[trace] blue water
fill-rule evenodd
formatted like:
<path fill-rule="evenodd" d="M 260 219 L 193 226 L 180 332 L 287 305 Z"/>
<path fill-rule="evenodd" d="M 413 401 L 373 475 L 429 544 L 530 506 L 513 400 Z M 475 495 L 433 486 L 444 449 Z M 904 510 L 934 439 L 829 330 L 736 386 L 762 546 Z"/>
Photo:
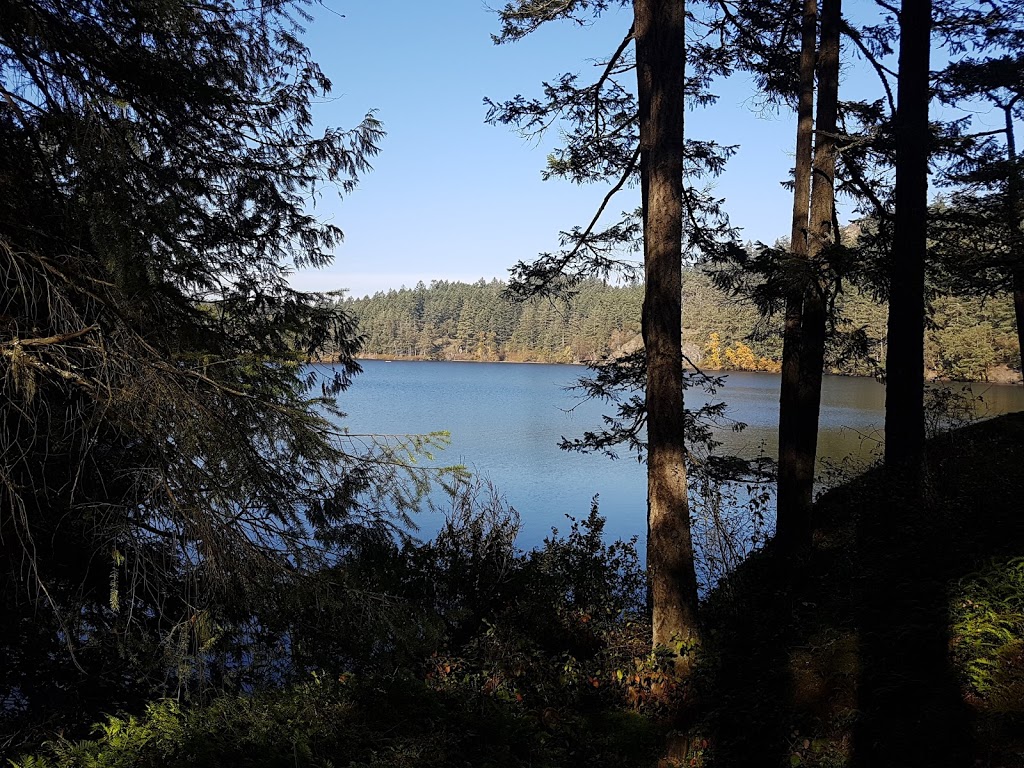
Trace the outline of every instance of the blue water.
<path fill-rule="evenodd" d="M 607 517 L 606 533 L 613 538 L 642 537 L 646 529 L 646 479 L 644 467 L 625 452 L 619 460 L 560 451 L 558 441 L 600 427 L 604 403 L 582 401 L 568 389 L 586 369 L 573 366 L 495 363 L 363 361 L 364 371 L 338 401 L 347 415 L 343 422 L 352 432 L 394 434 L 423 433 L 444 430 L 451 432 L 451 445 L 436 458 L 440 465 L 462 464 L 491 481 L 523 518 L 519 544 L 527 548 L 539 544 L 553 526 L 565 530 L 565 515 L 586 516 L 592 496 L 599 495 L 601 512 Z M 884 421 L 884 388 L 874 380 L 828 376 L 823 385 L 819 456 L 837 461 L 852 453 L 861 461 L 869 460 Z M 715 398 L 728 402 L 731 417 L 748 425 L 740 434 L 727 429 L 718 434 L 727 449 L 742 456 L 775 455 L 779 376 L 756 373 L 732 373 Z M 990 414 L 1024 409 L 1024 388 L 974 384 L 975 393 L 983 393 Z M 424 536 L 435 530 L 440 519 L 425 512 L 419 520 Z M 707 400 L 703 393 L 689 391 L 686 400 L 691 408 Z"/>

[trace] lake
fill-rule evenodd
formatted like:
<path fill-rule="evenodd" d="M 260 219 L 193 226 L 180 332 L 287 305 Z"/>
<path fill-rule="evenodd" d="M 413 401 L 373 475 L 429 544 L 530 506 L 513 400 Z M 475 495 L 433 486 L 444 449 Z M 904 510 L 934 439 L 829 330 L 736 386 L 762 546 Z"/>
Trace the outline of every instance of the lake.
<path fill-rule="evenodd" d="M 452 444 L 436 458 L 441 465 L 461 464 L 491 480 L 523 519 L 519 543 L 527 549 L 540 543 L 553 526 L 565 530 L 565 514 L 585 518 L 592 498 L 597 493 L 610 537 L 644 536 L 646 528 L 646 468 L 624 452 L 619 460 L 562 451 L 557 447 L 561 437 L 574 437 L 600 426 L 605 404 L 579 400 L 577 394 L 566 390 L 587 370 L 576 366 L 508 363 L 396 362 L 362 361 L 364 371 L 338 400 L 347 417 L 343 424 L 356 433 L 408 434 L 448 430 Z M 823 385 L 818 456 L 836 461 L 851 455 L 870 462 L 884 423 L 884 387 L 872 379 L 826 376 Z M 728 403 L 731 417 L 748 425 L 741 433 L 723 430 L 719 436 L 728 451 L 747 457 L 776 454 L 779 378 L 776 374 L 730 372 L 715 398 Z M 988 416 L 1024 409 L 1024 387 L 972 384 L 973 394 L 982 396 Z M 435 531 L 438 521 L 425 514 L 419 519 L 423 536 Z M 690 408 L 706 401 L 708 396 L 690 389 L 686 396 Z"/>

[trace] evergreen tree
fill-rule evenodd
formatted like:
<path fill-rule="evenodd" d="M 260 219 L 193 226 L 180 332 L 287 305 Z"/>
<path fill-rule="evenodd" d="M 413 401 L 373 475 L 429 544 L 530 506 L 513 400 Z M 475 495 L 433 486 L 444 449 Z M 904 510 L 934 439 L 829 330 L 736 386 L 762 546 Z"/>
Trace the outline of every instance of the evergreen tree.
<path fill-rule="evenodd" d="M 1024 171 L 1016 148 L 1015 120 L 1024 119 L 1024 59 L 1019 51 L 1024 40 L 1020 5 L 1003 2 L 977 22 L 983 32 L 972 41 L 984 56 L 980 58 L 966 57 L 950 64 L 939 74 L 938 95 L 945 103 L 960 104 L 980 100 L 989 103 L 1001 112 L 1004 123 L 1002 148 L 993 144 L 994 137 L 986 137 L 955 170 L 953 181 L 962 186 L 951 205 L 935 211 L 933 233 L 939 255 L 958 288 L 986 294 L 1007 290 L 1013 294 L 1018 338 L 1018 356 L 1024 350 Z"/>
<path fill-rule="evenodd" d="M 648 475 L 648 568 L 653 610 L 653 646 L 684 648 L 675 663 L 680 671 L 688 670 L 693 661 L 688 650 L 699 643 L 696 578 L 687 487 L 681 326 L 683 189 L 685 8 L 675 0 L 634 0 L 634 18 L 638 91 L 645 290 L 642 321 L 646 366 L 647 457 Z"/>
<path fill-rule="evenodd" d="M 806 291 L 804 281 L 792 280 L 787 290 L 784 322 L 779 421 L 779 468 L 776 535 L 783 541 L 796 545 L 804 539 L 803 523 L 810 500 L 803 492 L 809 474 L 813 483 L 814 460 L 801 452 L 800 410 L 808 405 L 800 399 L 801 366 L 804 347 L 804 302 Z M 809 220 L 813 155 L 815 71 L 817 40 L 817 0 L 805 0 L 801 24 L 800 47 L 799 90 L 797 109 L 796 161 L 794 171 L 793 219 L 790 246 L 794 259 L 806 260 L 808 256 Z M 804 275 L 808 271 L 804 264 L 795 264 Z"/>
<path fill-rule="evenodd" d="M 898 101 L 895 122 L 896 144 L 895 216 L 890 279 L 888 337 L 886 364 L 886 466 L 919 468 L 924 448 L 924 360 L 925 270 L 929 144 L 929 68 L 931 41 L 932 9 L 931 0 L 904 0 L 899 17 L 900 40 Z"/>
<path fill-rule="evenodd" d="M 840 53 L 841 0 L 823 0 L 818 65 L 819 90 L 815 120 L 815 134 L 808 221 L 805 250 L 810 269 L 803 289 L 797 393 L 797 411 L 793 416 L 797 427 L 792 438 L 796 448 L 794 495 L 783 494 L 782 472 L 790 470 L 784 467 L 781 430 L 782 416 L 780 409 L 780 479 L 778 513 L 778 535 L 784 547 L 805 548 L 810 545 L 813 522 L 811 517 L 822 381 L 827 335 L 829 290 L 828 264 L 832 248 L 838 241 L 835 206 L 835 180 Z"/>
<path fill-rule="evenodd" d="M 684 168 L 693 177 L 720 170 L 731 150 L 709 142 L 683 141 L 683 100 L 688 94 L 698 103 L 713 99 L 703 89 L 706 71 L 719 65 L 711 48 L 689 77 L 684 67 L 686 9 L 680 2 L 638 0 L 633 5 L 633 24 L 595 83 L 580 85 L 576 76 L 566 74 L 556 84 L 545 84 L 545 99 L 528 100 L 520 96 L 501 104 L 492 103 L 488 120 L 514 125 L 525 135 L 543 132 L 557 116 L 565 119 L 565 145 L 550 156 L 547 175 L 567 178 L 579 183 L 606 180 L 613 184 L 589 225 L 563 232 L 560 251 L 514 267 L 511 292 L 522 297 L 570 292 L 588 277 L 604 278 L 614 272 L 636 278 L 636 268 L 622 255 L 642 244 L 644 251 L 645 294 L 642 320 L 645 355 L 623 358 L 621 374 L 598 372 L 599 386 L 639 387 L 646 393 L 639 404 L 630 396 L 624 419 L 630 423 L 583 439 L 590 448 L 604 450 L 618 441 L 634 444 L 642 427 L 647 428 L 649 526 L 648 563 L 654 606 L 654 645 L 672 647 L 677 668 L 684 673 L 692 661 L 682 651 L 698 640 L 696 585 L 689 525 L 684 441 L 693 439 L 692 421 L 684 415 L 682 392 L 681 265 L 683 256 L 720 248 L 731 234 L 712 197 L 682 183 Z M 580 20 L 606 9 L 607 3 L 574 2 L 538 3 L 526 1 L 508 4 L 501 13 L 503 27 L 499 41 L 515 40 L 556 18 Z M 614 194 L 639 176 L 643 206 L 602 229 L 601 218 Z M 635 68 L 637 73 L 637 97 L 617 78 Z M 684 206 L 688 223 L 702 222 L 683 228 Z M 635 56 L 627 55 L 635 42 Z"/>
<path fill-rule="evenodd" d="M 820 14 L 816 0 L 806 0 L 802 4 L 767 2 L 749 3 L 733 12 L 723 12 L 716 26 L 727 39 L 732 57 L 737 66 L 754 73 L 767 100 L 795 103 L 797 115 L 796 159 L 793 177 L 793 215 L 789 244 L 780 248 L 761 247 L 752 259 L 746 251 L 733 250 L 727 267 L 717 267 L 715 280 L 734 292 L 751 298 L 766 317 L 783 310 L 783 334 L 780 396 L 777 537 L 782 546 L 800 550 L 810 545 L 812 494 L 815 470 L 821 379 L 829 336 L 829 315 L 838 286 L 832 256 L 838 235 L 835 222 L 835 172 L 838 142 L 840 34 L 844 27 L 839 1 L 822 3 Z M 815 76 L 817 72 L 818 100 L 815 112 Z"/>
<path fill-rule="evenodd" d="M 299 574 L 319 560 L 337 522 L 379 516 L 402 505 L 404 492 L 394 477 L 392 445 L 361 452 L 336 431 L 332 398 L 357 370 L 355 322 L 328 296 L 297 293 L 286 282 L 292 267 L 326 265 L 342 232 L 308 214 L 308 202 L 325 184 L 347 193 L 367 169 L 383 130 L 371 114 L 353 129 L 312 133 L 311 102 L 331 86 L 299 39 L 302 5 L 78 0 L 18 0 L 0 8 L 0 331 L 0 580 L 0 696 L 3 720 L 60 723 L 95 718 L 95 701 L 112 710 L 169 685 L 185 690 L 196 681 L 196 668 L 178 663 L 197 658 L 221 606 L 258 606 L 262 584 Z M 339 361 L 333 373 L 312 375 L 300 364 L 330 348 Z"/>

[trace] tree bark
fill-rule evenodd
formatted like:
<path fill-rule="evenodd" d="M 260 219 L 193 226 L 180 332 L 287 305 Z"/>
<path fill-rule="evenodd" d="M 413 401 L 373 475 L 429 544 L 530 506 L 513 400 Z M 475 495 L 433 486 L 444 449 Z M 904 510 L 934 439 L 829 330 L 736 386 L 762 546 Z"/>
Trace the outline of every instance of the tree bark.
<path fill-rule="evenodd" d="M 799 550 L 809 538 L 805 533 L 803 520 L 810 515 L 810 494 L 805 495 L 803 489 L 814 476 L 814 459 L 808 468 L 807 458 L 801 450 L 800 397 L 800 374 L 803 343 L 804 291 L 802 285 L 793 285 L 785 300 L 785 323 L 782 333 L 782 376 L 779 388 L 778 413 L 778 490 L 776 502 L 775 540 L 786 550 Z M 811 199 L 811 170 L 814 128 L 814 62 L 817 39 L 818 0 L 804 0 L 804 13 L 800 37 L 800 97 L 797 107 L 797 161 L 794 174 L 793 219 L 790 246 L 794 258 L 807 258 L 808 213 Z"/>
<path fill-rule="evenodd" d="M 1013 271 L 1013 292 L 1018 341 L 1018 349 L 1021 360 L 1021 366 L 1022 378 L 1024 378 L 1024 265 L 1016 265 Z"/>
<path fill-rule="evenodd" d="M 683 0 L 634 0 L 636 59 L 637 64 L 644 238 L 645 284 L 642 323 L 647 365 L 648 529 L 647 562 L 653 609 L 652 645 L 687 649 L 698 644 L 697 585 L 690 525 L 685 464 L 681 341 L 682 193 L 684 121 L 684 80 L 685 10 Z M 692 654 L 677 655 L 676 670 L 685 674 L 692 662 Z"/>
<path fill-rule="evenodd" d="M 901 7 L 897 110 L 896 119 L 895 227 L 891 270 L 886 371 L 885 463 L 888 468 L 905 467 L 915 471 L 920 468 L 924 447 L 924 357 L 925 273 L 929 140 L 928 127 L 931 0 L 904 0 Z"/>
<path fill-rule="evenodd" d="M 823 274 L 821 261 L 827 257 L 824 253 L 839 235 L 834 231 L 835 209 L 835 178 L 840 52 L 841 0 L 822 0 L 821 37 L 818 66 L 818 97 L 815 124 L 815 143 L 807 250 L 807 257 L 816 274 Z M 812 507 L 826 336 L 827 310 L 825 294 L 827 278 L 812 279 L 804 293 L 802 339 L 799 376 L 797 422 L 797 447 L 801 462 L 798 515 L 795 520 L 798 534 L 797 544 L 804 548 L 810 547 L 813 530 Z"/>
<path fill-rule="evenodd" d="M 1010 166 L 1007 184 L 1007 226 L 1012 231 L 1016 230 L 1019 236 L 1011 242 L 1019 243 L 1021 231 L 1024 227 L 1024 196 L 1021 169 L 1019 165 L 1016 149 L 1013 115 L 1012 109 L 1019 95 L 1004 107 L 1006 131 L 1007 153 Z M 1012 284 L 1015 314 L 1022 378 L 1024 378 L 1024 254 L 1019 245 L 1011 255 Z"/>
<path fill-rule="evenodd" d="M 780 392 L 779 437 L 779 473 L 778 477 L 776 539 L 781 546 L 789 550 L 798 549 L 806 539 L 804 520 L 810 515 L 810 493 L 803 490 L 813 484 L 813 457 L 808 467 L 807 458 L 801 450 L 800 429 L 800 380 L 804 292 L 801 285 L 792 285 L 786 298 Z M 793 259 L 807 258 L 809 205 L 811 184 L 817 9 L 817 0 L 804 0 L 801 34 L 800 78 L 794 182 L 794 198 L 790 248 Z"/>

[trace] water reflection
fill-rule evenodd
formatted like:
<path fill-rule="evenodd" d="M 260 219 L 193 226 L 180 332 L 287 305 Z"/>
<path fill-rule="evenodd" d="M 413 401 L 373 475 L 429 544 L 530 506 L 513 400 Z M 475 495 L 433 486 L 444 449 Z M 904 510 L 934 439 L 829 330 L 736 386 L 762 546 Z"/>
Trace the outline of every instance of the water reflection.
<path fill-rule="evenodd" d="M 463 463 L 492 480 L 523 517 L 522 546 L 536 546 L 553 526 L 565 529 L 564 515 L 586 516 L 592 496 L 599 493 L 602 512 L 608 519 L 607 533 L 618 538 L 644 534 L 646 526 L 646 479 L 643 466 L 626 453 L 616 462 L 600 456 L 565 453 L 557 448 L 560 439 L 598 428 L 607 404 L 579 401 L 568 389 L 584 371 L 579 367 L 528 364 L 364 362 L 364 372 L 341 398 L 341 407 L 348 415 L 345 424 L 356 432 L 413 433 L 447 430 L 453 435 L 450 448 L 438 459 L 445 464 Z M 875 380 L 828 376 L 823 381 L 819 457 L 837 463 L 851 455 L 862 464 L 877 455 L 884 419 L 884 387 Z M 776 455 L 779 377 L 771 374 L 731 373 L 716 398 L 728 403 L 730 417 L 749 425 L 740 433 L 722 429 L 718 434 L 725 450 L 747 457 Z M 974 384 L 969 391 L 982 397 L 985 416 L 1024 409 L 1024 387 Z M 689 406 L 705 403 L 707 397 L 692 390 L 687 393 Z M 432 530 L 431 520 L 422 519 L 424 534 Z"/>

